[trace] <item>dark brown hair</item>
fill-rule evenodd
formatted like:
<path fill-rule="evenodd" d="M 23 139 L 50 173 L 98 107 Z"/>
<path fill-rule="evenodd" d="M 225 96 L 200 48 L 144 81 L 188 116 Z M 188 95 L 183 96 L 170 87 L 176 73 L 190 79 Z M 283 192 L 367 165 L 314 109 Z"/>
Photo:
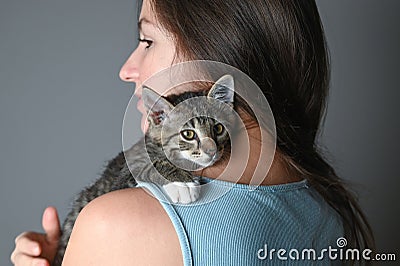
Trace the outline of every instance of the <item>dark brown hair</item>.
<path fill-rule="evenodd" d="M 188 0 L 151 0 L 151 6 L 160 24 L 173 35 L 177 48 L 177 56 L 187 59 L 198 59 L 218 61 L 234 66 L 250 76 L 262 90 L 269 103 L 274 115 L 277 133 L 277 148 L 287 163 L 309 182 L 322 196 L 342 217 L 346 237 L 349 241 L 349 246 L 361 248 L 374 248 L 372 231 L 353 193 L 346 189 L 344 181 L 338 177 L 334 170 L 323 156 L 316 142 L 321 122 L 325 117 L 330 75 L 330 64 L 324 32 L 316 4 L 313 0 L 300 1 L 286 0 L 247 0 L 208 0 L 204 1 Z"/>

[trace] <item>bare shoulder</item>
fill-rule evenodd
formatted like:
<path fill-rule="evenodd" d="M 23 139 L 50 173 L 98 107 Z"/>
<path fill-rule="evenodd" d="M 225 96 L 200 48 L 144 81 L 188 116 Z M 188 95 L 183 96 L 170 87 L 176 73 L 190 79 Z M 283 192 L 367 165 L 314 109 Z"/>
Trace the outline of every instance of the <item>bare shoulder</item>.
<path fill-rule="evenodd" d="M 104 195 L 94 200 L 83 209 L 77 219 L 64 257 L 63 265 L 169 265 L 182 265 L 182 255 L 178 238 L 170 220 L 160 203 L 143 189 L 139 188 L 131 188 L 112 192 Z"/>

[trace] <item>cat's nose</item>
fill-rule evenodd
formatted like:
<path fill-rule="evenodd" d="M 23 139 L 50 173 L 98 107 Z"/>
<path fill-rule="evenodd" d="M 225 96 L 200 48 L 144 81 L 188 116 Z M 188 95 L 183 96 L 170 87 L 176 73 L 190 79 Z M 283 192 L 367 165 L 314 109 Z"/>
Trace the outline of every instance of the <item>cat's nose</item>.
<path fill-rule="evenodd" d="M 214 156 L 215 155 L 217 151 L 217 147 L 213 139 L 209 138 L 204 138 L 200 140 L 201 146 L 201 148 L 203 152 L 210 156 Z"/>

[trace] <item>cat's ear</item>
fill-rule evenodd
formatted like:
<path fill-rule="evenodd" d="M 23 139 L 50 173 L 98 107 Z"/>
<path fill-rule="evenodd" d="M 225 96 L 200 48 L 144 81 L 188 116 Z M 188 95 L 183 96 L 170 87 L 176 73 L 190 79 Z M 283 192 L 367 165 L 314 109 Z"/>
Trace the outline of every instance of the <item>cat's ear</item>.
<path fill-rule="evenodd" d="M 162 97 L 156 92 L 150 88 L 146 86 L 143 86 L 142 91 L 142 100 L 145 108 L 148 114 L 148 119 L 149 119 L 151 123 L 157 125 L 163 122 L 167 115 L 173 108 L 174 106 L 164 98 Z"/>
<path fill-rule="evenodd" d="M 208 94 L 208 97 L 216 99 L 228 104 L 232 106 L 234 101 L 234 80 L 232 76 L 230 75 L 225 75 L 223 76 L 217 80 L 210 90 Z"/>

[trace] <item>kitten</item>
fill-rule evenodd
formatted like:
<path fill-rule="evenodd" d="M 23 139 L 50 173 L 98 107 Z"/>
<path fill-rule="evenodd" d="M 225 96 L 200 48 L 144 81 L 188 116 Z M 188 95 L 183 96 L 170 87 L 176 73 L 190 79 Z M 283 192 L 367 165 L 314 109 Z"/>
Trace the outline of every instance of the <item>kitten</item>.
<path fill-rule="evenodd" d="M 186 204 L 197 200 L 200 194 L 200 187 L 198 181 L 191 172 L 178 167 L 174 163 L 190 166 L 190 169 L 207 167 L 229 154 L 230 144 L 229 134 L 223 124 L 213 118 L 217 112 L 226 118 L 225 122 L 233 123 L 233 101 L 234 95 L 233 76 L 225 75 L 218 80 L 211 88 L 208 93 L 202 92 L 186 92 L 182 94 L 162 97 L 149 88 L 143 87 L 142 99 L 148 114 L 149 127 L 144 137 L 125 152 L 121 152 L 109 162 L 101 177 L 78 194 L 69 213 L 64 222 L 61 236 L 56 256 L 52 265 L 60 265 L 75 221 L 80 211 L 92 200 L 104 194 L 115 190 L 133 187 L 137 186 L 137 181 L 152 182 L 163 187 L 172 202 Z M 186 121 L 181 128 L 177 128 L 177 123 L 180 119 Z M 184 116 L 191 112 L 193 117 L 188 120 Z M 177 106 L 181 109 L 179 113 L 171 111 Z M 162 145 L 162 137 L 168 141 Z M 205 100 L 196 100 L 201 96 L 207 96 L 200 98 Z"/>

